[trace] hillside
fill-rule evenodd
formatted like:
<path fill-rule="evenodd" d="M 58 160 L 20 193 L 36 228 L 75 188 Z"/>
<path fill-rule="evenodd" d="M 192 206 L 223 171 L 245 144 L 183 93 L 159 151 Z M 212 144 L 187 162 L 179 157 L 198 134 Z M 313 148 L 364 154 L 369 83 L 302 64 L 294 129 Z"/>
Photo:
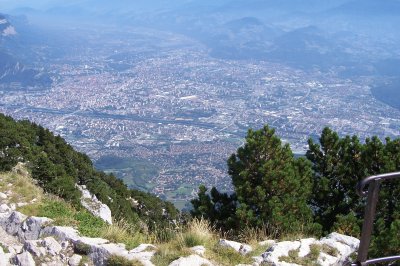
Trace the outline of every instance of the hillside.
<path fill-rule="evenodd" d="M 174 231 L 168 238 L 161 240 L 152 232 L 144 234 L 123 222 L 109 224 L 90 214 L 87 210 L 75 207 L 54 195 L 44 193 L 43 189 L 38 187 L 23 164 L 19 164 L 9 172 L 0 173 L 0 265 L 120 265 L 185 265 L 189 266 L 204 265 L 233 265 L 244 264 L 263 265 L 264 262 L 274 263 L 283 261 L 305 265 L 318 263 L 322 265 L 331 265 L 349 260 L 349 255 L 354 260 L 354 253 L 359 243 L 357 239 L 335 233 L 319 240 L 312 238 L 290 241 L 276 241 L 263 232 L 247 232 L 247 236 L 242 238 L 247 244 L 226 240 L 204 220 L 193 220 L 188 225 Z"/>
<path fill-rule="evenodd" d="M 163 226 L 178 218 L 178 212 L 171 203 L 165 202 L 152 195 L 135 190 L 128 189 L 124 183 L 111 174 L 108 175 L 95 169 L 90 159 L 86 155 L 76 151 L 59 136 L 54 136 L 49 130 L 28 121 L 16 121 L 11 118 L 0 114 L 0 171 L 9 171 L 19 162 L 24 162 L 38 184 L 45 192 L 57 195 L 79 209 L 81 191 L 74 184 L 84 185 L 94 195 L 111 209 L 113 219 L 117 221 L 122 219 L 131 224 L 136 225 L 145 223 L 144 227 L 150 229 L 156 226 Z"/>

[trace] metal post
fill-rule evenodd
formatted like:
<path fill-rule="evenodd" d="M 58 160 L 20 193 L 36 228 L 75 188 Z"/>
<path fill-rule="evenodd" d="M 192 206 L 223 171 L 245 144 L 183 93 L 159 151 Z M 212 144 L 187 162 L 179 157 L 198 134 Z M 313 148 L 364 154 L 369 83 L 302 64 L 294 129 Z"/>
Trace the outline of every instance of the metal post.
<path fill-rule="evenodd" d="M 369 184 L 367 200 L 367 205 L 365 211 L 361 237 L 359 250 L 358 254 L 357 261 L 361 263 L 361 265 L 367 265 L 363 263 L 366 262 L 368 257 L 368 248 L 369 248 L 375 215 L 376 207 L 379 194 L 380 179 L 376 179 Z"/>

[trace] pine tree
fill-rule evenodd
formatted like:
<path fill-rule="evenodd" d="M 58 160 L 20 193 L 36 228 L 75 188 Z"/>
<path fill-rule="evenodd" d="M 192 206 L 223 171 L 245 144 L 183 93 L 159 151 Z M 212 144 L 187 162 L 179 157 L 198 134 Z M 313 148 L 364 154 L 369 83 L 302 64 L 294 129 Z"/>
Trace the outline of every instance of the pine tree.
<path fill-rule="evenodd" d="M 339 217 L 341 220 L 350 213 L 355 212 L 359 218 L 362 210 L 359 199 L 355 192 L 355 188 L 358 181 L 365 177 L 366 173 L 362 161 L 363 147 L 359 140 L 356 136 L 351 137 L 340 138 L 337 133 L 326 127 L 323 131 L 319 140 L 320 144 L 316 144 L 310 138 L 309 143 L 309 149 L 306 155 L 313 165 L 313 192 L 311 200 L 311 205 L 314 211 L 316 221 L 322 225 L 325 232 L 329 232 Z M 359 233 L 359 228 L 354 230 Z M 353 226 L 359 226 L 357 223 Z"/>
<path fill-rule="evenodd" d="M 236 215 L 242 226 L 258 227 L 268 224 L 280 231 L 290 232 L 297 231 L 312 220 L 311 210 L 307 204 L 311 191 L 311 165 L 303 158 L 295 159 L 288 144 L 282 144 L 281 140 L 275 135 L 275 131 L 266 125 L 262 129 L 255 131 L 249 129 L 246 139 L 245 145 L 239 148 L 236 154 L 233 154 L 228 161 L 228 167 L 239 203 Z"/>

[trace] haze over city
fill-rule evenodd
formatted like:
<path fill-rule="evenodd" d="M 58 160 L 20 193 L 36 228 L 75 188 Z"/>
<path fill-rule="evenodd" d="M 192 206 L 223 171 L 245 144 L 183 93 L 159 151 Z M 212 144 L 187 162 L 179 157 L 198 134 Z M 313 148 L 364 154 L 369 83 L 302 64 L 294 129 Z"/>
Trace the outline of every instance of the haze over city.
<path fill-rule="evenodd" d="M 277 134 L 300 155 L 307 151 L 307 138 L 317 138 L 323 128 L 329 126 L 342 135 L 357 135 L 362 139 L 375 135 L 381 137 L 398 137 L 400 132 L 400 94 L 398 89 L 400 69 L 400 32 L 396 30 L 400 22 L 400 1 L 347 0 L 325 1 L 310 0 L 272 1 L 249 0 L 197 1 L 193 0 L 157 1 L 32 1 L 0 0 L 0 111 L 17 119 L 28 119 L 47 127 L 64 138 L 79 150 L 88 154 L 99 169 L 115 173 L 129 186 L 151 192 L 172 201 L 182 208 L 195 193 L 200 183 L 230 192 L 231 184 L 226 169 L 226 159 L 242 144 L 248 128 L 258 129 L 267 124 L 276 129 Z"/>

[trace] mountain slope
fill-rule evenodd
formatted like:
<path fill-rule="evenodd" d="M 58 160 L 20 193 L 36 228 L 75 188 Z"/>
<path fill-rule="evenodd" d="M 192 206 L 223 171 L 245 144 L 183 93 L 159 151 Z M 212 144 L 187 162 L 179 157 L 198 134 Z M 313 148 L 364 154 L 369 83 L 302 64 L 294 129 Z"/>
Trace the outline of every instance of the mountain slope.
<path fill-rule="evenodd" d="M 47 87 L 52 83 L 51 79 L 45 72 L 27 67 L 18 58 L 22 56 L 18 54 L 23 50 L 30 49 L 27 47 L 18 47 L 19 45 L 17 38 L 18 34 L 15 28 L 9 20 L 7 16 L 0 14 L 0 86 L 7 90 L 14 89 L 24 89 L 27 87 Z"/>

